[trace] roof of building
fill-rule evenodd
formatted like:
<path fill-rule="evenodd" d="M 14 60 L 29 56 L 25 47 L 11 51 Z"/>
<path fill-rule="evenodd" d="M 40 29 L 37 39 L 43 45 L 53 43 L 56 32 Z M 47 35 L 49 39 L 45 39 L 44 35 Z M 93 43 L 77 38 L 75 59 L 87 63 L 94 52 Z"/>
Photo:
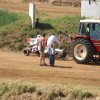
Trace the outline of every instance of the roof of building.
<path fill-rule="evenodd" d="M 85 23 L 100 23 L 100 20 L 92 19 L 83 19 L 85 20 L 80 20 L 80 22 Z"/>

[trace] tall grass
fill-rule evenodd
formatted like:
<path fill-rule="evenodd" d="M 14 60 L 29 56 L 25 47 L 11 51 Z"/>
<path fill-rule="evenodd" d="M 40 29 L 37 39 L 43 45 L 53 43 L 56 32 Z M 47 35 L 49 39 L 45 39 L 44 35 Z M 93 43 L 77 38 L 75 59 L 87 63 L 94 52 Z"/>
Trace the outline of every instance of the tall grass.
<path fill-rule="evenodd" d="M 83 19 L 79 16 L 62 16 L 64 17 L 51 18 L 52 19 L 48 18 L 41 21 L 45 22 L 45 24 L 49 24 L 54 28 L 51 30 L 55 30 L 57 33 L 57 31 L 61 31 L 65 32 L 66 30 L 73 34 L 78 32 L 79 30 L 79 23 L 80 19 Z"/>
<path fill-rule="evenodd" d="M 100 89 L 98 93 L 99 94 L 97 94 L 95 89 L 93 88 L 91 88 L 91 89 L 87 87 L 85 88 L 81 86 L 66 85 L 54 84 L 49 84 L 51 83 L 47 84 L 41 83 L 42 84 L 36 83 L 38 84 L 34 83 L 26 83 L 25 81 L 25 83 L 18 81 L 20 82 L 13 82 L 11 81 L 9 82 L 10 81 L 6 82 L 0 83 L 0 98 L 1 98 L 0 100 L 92 100 L 96 100 L 97 97 L 99 97 Z M 93 91 L 94 89 L 95 93 L 91 91 L 92 89 Z M 97 87 L 98 89 L 100 88 L 98 87 Z M 13 99 L 12 98 L 13 96 Z"/>
<path fill-rule="evenodd" d="M 27 23 L 27 21 L 29 21 L 28 17 L 29 18 L 28 16 L 26 19 L 26 15 L 21 13 L 22 14 L 18 13 L 13 13 L 6 10 L 7 11 L 1 10 L 0 10 L 2 13 L 2 17 L 0 15 L 0 18 L 3 18 L 2 19 L 2 20 L 0 19 L 0 25 L 1 25 L 0 30 L 0 48 L 5 48 L 5 47 L 10 49 L 13 50 L 20 50 L 22 49 L 22 45 L 23 45 L 22 41 L 24 37 L 23 35 L 26 33 L 23 31 L 27 31 L 27 26 L 28 28 Z M 29 27 L 30 27 L 30 26 L 28 23 Z M 24 30 L 23 28 L 24 26 Z"/>
<path fill-rule="evenodd" d="M 9 12 L 6 10 L 0 10 L 0 26 L 2 26 L 7 25 L 16 21 L 20 18 L 19 17 L 16 13 Z"/>
<path fill-rule="evenodd" d="M 0 26 L 3 26 L 1 27 L 0 28 L 0 48 L 5 48 L 5 47 L 10 49 L 13 50 L 17 50 L 15 51 L 22 50 L 23 48 L 25 43 L 25 39 L 28 37 L 33 38 L 31 37 L 35 37 L 38 36 L 36 35 L 41 33 L 41 31 L 43 31 L 48 34 L 49 33 L 54 33 L 54 34 L 58 32 L 59 31 L 65 32 L 67 30 L 69 33 L 70 34 L 78 33 L 79 24 L 79 20 L 82 18 L 79 16 L 68 16 L 52 18 L 52 17 L 46 15 L 46 14 L 39 12 L 36 13 L 36 17 L 39 18 L 40 25 L 39 28 L 33 29 L 32 29 L 30 17 L 29 19 L 28 15 L 23 14 L 23 15 L 18 14 L 9 12 L 7 11 L 0 11 L 1 12 L 0 15 Z M 59 36 L 57 33 L 56 35 L 59 37 Z M 66 44 L 65 42 L 64 44 Z"/>

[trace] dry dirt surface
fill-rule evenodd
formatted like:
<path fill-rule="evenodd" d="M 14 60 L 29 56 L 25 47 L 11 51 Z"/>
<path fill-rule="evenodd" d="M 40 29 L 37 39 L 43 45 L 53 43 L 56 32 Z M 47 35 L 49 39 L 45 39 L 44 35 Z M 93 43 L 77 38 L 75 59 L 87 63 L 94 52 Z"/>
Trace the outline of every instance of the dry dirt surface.
<path fill-rule="evenodd" d="M 42 82 L 50 82 L 54 83 L 69 84 L 77 84 L 91 86 L 100 86 L 100 65 L 83 65 L 75 63 L 72 59 L 66 61 L 60 60 L 56 60 L 55 67 L 45 66 L 39 66 L 39 57 L 38 57 L 35 55 L 26 56 L 22 53 L 8 52 L 0 51 L 0 79 L 1 81 L 6 80 L 14 80 L 25 81 Z M 48 58 L 46 58 L 46 62 L 48 65 Z"/>
<path fill-rule="evenodd" d="M 72 15 L 80 15 L 80 8 L 78 7 L 67 7 L 53 6 L 46 3 L 35 3 L 36 5 L 36 10 L 44 13 L 48 15 L 53 17 L 57 16 Z M 18 0 L 14 0 L 14 2 L 10 2 L 12 0 L 9 0 L 9 2 L 3 1 L 0 1 L 0 8 L 5 9 L 16 12 L 23 12 L 28 13 L 28 3 L 21 3 L 15 2 Z"/>
<path fill-rule="evenodd" d="M 41 67 L 40 65 L 39 67 L 39 57 L 35 56 L 37 55 L 32 55 L 27 57 L 22 54 L 23 53 L 6 52 L 0 51 L 0 80 L 15 80 L 28 81 L 41 82 L 45 82 L 64 83 L 64 84 L 68 83 L 75 84 L 89 85 L 96 86 L 100 86 L 100 65 L 85 65 L 77 64 L 72 60 L 63 61 L 61 60 L 57 60 L 55 65 L 56 65 L 55 67 L 45 66 Z M 37 10 L 45 13 L 52 16 L 56 16 L 71 15 L 80 15 L 80 8 L 68 7 L 55 7 L 50 5 L 42 4 L 36 4 L 36 8 Z M 23 12 L 27 13 L 28 11 L 28 4 L 24 3 L 10 2 L 4 2 L 4 0 L 2 1 L 0 1 L 0 8 L 6 9 L 17 12 Z M 48 59 L 46 59 L 47 64 L 48 63 Z M 15 1 L 17 0 L 13 0 Z"/>

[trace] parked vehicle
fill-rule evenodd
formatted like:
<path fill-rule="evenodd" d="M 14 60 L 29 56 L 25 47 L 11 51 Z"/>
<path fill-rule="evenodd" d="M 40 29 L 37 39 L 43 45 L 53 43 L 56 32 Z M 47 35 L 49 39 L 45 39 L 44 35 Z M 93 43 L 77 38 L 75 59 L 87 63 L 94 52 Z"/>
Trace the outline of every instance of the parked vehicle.
<path fill-rule="evenodd" d="M 80 22 L 79 33 L 73 36 L 72 36 L 71 40 L 72 38 L 71 49 L 71 53 L 73 58 L 77 63 L 84 64 L 90 63 L 92 61 L 96 61 L 100 62 L 100 20 L 88 19 L 84 19 L 86 20 L 80 20 Z"/>
<path fill-rule="evenodd" d="M 39 53 L 38 48 L 36 43 L 37 39 L 38 38 L 27 38 L 26 41 L 26 46 L 23 50 L 23 53 L 27 56 L 31 55 L 29 54 L 32 53 L 36 53 L 39 57 Z"/>
<path fill-rule="evenodd" d="M 28 56 L 32 53 L 34 53 L 38 55 L 39 56 L 40 55 L 39 52 L 37 44 L 37 39 L 39 38 L 27 38 L 26 41 L 26 46 L 23 50 L 23 53 L 27 56 Z M 56 54 L 55 52 L 56 55 L 56 58 L 59 58 L 63 56 L 63 49 L 56 48 L 55 50 Z M 46 46 L 44 52 L 47 57 L 48 55 L 48 50 Z M 38 37 L 39 37 L 39 36 L 38 35 Z M 66 56 L 66 55 L 65 54 L 65 56 Z"/>

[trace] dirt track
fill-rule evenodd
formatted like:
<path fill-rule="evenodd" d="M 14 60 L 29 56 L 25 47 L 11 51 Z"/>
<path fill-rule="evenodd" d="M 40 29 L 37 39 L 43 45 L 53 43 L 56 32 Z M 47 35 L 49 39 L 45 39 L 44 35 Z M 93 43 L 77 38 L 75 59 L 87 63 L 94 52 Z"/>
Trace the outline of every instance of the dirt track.
<path fill-rule="evenodd" d="M 35 56 L 37 55 L 32 55 L 27 57 L 22 54 L 23 53 L 6 52 L 0 51 L 0 80 L 9 80 L 7 79 L 14 80 L 28 81 L 41 82 L 51 82 L 62 83 L 66 84 L 67 83 L 76 84 L 87 85 L 96 86 L 100 86 L 100 65 L 83 65 L 77 64 L 72 60 L 67 61 L 57 60 L 55 65 L 57 66 L 53 67 L 45 66 L 43 67 L 39 66 L 39 57 Z M 48 63 L 48 59 L 46 59 L 47 64 Z"/>
<path fill-rule="evenodd" d="M 46 14 L 55 17 L 53 16 L 57 16 L 72 15 L 80 15 L 80 8 L 76 7 L 60 7 L 49 5 L 48 5 L 45 3 L 35 3 L 36 5 L 36 10 L 39 11 L 40 11 Z M 28 13 L 28 4 L 26 3 L 17 3 L 13 2 L 15 3 L 10 2 L 6 2 L 2 1 L 4 2 L 0 1 L 0 8 L 6 9 L 17 12 L 24 12 Z"/>
<path fill-rule="evenodd" d="M 65 83 L 80 84 L 85 85 L 100 86 L 100 65 L 84 65 L 76 64 L 73 60 L 65 61 L 56 61 L 56 66 L 54 67 L 40 67 L 39 64 L 39 57 L 33 55 L 28 57 L 24 56 L 22 53 L 18 53 L 6 52 L 0 51 L 0 80 L 4 80 L 8 79 L 15 80 L 35 81 L 37 82 L 46 81 L 60 83 Z M 68 7 L 56 7 L 48 5 L 42 4 L 37 4 L 37 7 L 38 11 L 41 11 L 52 16 L 56 16 L 71 15 L 80 15 L 80 8 Z M 17 12 L 27 12 L 28 10 L 28 5 L 26 4 L 6 2 L 1 2 L 0 0 L 0 8 L 2 8 Z M 48 59 L 46 59 L 47 64 L 48 63 Z"/>

